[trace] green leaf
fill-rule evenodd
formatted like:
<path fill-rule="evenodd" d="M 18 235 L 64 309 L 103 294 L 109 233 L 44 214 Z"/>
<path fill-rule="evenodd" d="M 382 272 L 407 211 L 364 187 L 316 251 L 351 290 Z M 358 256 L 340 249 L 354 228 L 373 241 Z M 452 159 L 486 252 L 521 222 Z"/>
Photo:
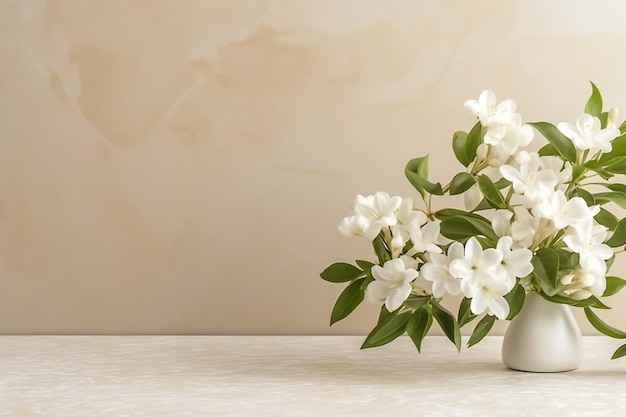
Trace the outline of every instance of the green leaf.
<path fill-rule="evenodd" d="M 440 225 L 441 233 L 448 238 L 455 240 L 461 240 L 473 236 L 482 235 L 493 241 L 497 241 L 498 237 L 493 230 L 490 221 L 478 214 L 456 209 L 443 209 L 434 213 L 435 217 L 442 221 Z"/>
<path fill-rule="evenodd" d="M 567 273 L 574 269 L 577 269 L 579 265 L 579 254 L 575 253 L 571 253 L 560 249 L 555 249 L 555 250 L 559 256 L 559 278 L 561 278 L 563 273 Z"/>
<path fill-rule="evenodd" d="M 369 261 L 363 260 L 355 260 L 356 264 L 365 272 L 370 271 L 371 269 L 375 264 Z"/>
<path fill-rule="evenodd" d="M 603 104 L 601 95 L 595 84 L 591 82 L 592 91 L 591 95 L 586 104 L 585 109 L 585 113 L 589 114 L 596 117 L 600 117 L 602 110 L 602 106 Z"/>
<path fill-rule="evenodd" d="M 619 192 L 614 191 L 610 192 L 606 192 L 598 193 L 594 194 L 594 198 L 597 204 L 603 205 L 607 203 L 612 202 L 618 205 L 623 208 L 626 208 L 626 194 Z"/>
<path fill-rule="evenodd" d="M 470 217 L 462 217 L 457 217 L 447 218 L 441 221 L 440 228 L 441 235 L 453 240 L 462 240 L 473 236 L 482 235 L 493 241 L 497 241 L 498 238 L 489 224 L 484 224 Z"/>
<path fill-rule="evenodd" d="M 613 254 L 607 261 L 606 259 L 607 270 L 609 270 L 613 264 L 615 260 L 615 254 Z"/>
<path fill-rule="evenodd" d="M 616 159 L 611 162 L 606 168 L 606 171 L 611 173 L 614 174 L 626 174 L 626 157 L 621 157 L 623 158 Z"/>
<path fill-rule="evenodd" d="M 612 148 L 610 152 L 604 153 L 601 155 L 598 161 L 601 165 L 606 166 L 626 156 L 626 133 L 622 131 L 622 135 L 614 139 L 611 143 Z M 624 124 L 621 125 L 624 126 Z"/>
<path fill-rule="evenodd" d="M 492 209 L 492 207 L 490 203 L 484 198 L 483 198 L 479 204 L 474 208 L 473 207 L 472 212 L 475 212 L 484 210 L 488 210 Z"/>
<path fill-rule="evenodd" d="M 626 284 L 626 280 L 615 276 L 606 276 L 606 288 L 602 296 L 606 297 L 614 295 L 620 291 Z"/>
<path fill-rule="evenodd" d="M 458 160 L 463 166 L 467 167 L 473 161 L 468 158 L 466 151 L 468 133 L 463 131 L 458 131 L 454 133 L 452 143 L 453 151 Z"/>
<path fill-rule="evenodd" d="M 476 234 L 475 238 L 480 244 L 483 249 L 494 248 L 498 247 L 497 246 L 497 241 L 493 240 L 494 239 L 489 239 L 483 236 L 477 235 Z"/>
<path fill-rule="evenodd" d="M 417 310 L 423 307 L 431 298 L 430 296 L 423 297 L 411 296 L 406 300 L 403 302 L 404 306 L 413 310 Z"/>
<path fill-rule="evenodd" d="M 380 309 L 377 325 L 378 325 L 388 320 L 393 313 L 388 311 L 385 305 L 383 304 Z"/>
<path fill-rule="evenodd" d="M 539 149 L 538 154 L 541 156 L 560 156 L 560 155 L 556 149 L 552 144 L 548 143 L 541 148 Z"/>
<path fill-rule="evenodd" d="M 405 332 L 407 323 L 413 310 L 395 310 L 397 311 L 386 316 L 386 318 L 379 322 L 369 334 L 361 347 L 363 349 L 380 346 L 388 343 L 399 337 Z"/>
<path fill-rule="evenodd" d="M 534 268 L 533 273 L 543 291 L 550 296 L 554 296 L 559 291 L 558 282 L 559 261 L 559 257 L 555 250 L 551 248 L 539 248 L 531 261 Z"/>
<path fill-rule="evenodd" d="M 346 287 L 339 296 L 333 308 L 331 315 L 330 324 L 331 326 L 349 315 L 364 299 L 364 291 L 360 288 L 362 279 L 360 279 L 353 282 Z"/>
<path fill-rule="evenodd" d="M 440 183 L 431 183 L 428 179 L 428 155 L 423 157 L 413 159 L 408 162 L 405 169 L 405 174 L 410 183 L 414 186 L 424 199 L 427 192 L 436 195 L 443 195 L 443 190 Z"/>
<path fill-rule="evenodd" d="M 601 125 L 601 129 L 607 128 L 606 127 L 608 123 L 608 112 L 602 112 L 599 117 L 599 118 Z"/>
<path fill-rule="evenodd" d="M 449 340 L 453 342 L 457 348 L 458 351 L 460 351 L 461 345 L 461 339 L 460 328 L 457 321 L 453 315 L 446 309 L 437 302 L 433 301 L 432 306 L 432 313 L 435 319 Z"/>
<path fill-rule="evenodd" d="M 626 332 L 622 331 L 607 324 L 600 319 L 590 308 L 586 307 L 584 310 L 587 318 L 594 328 L 601 333 L 613 338 L 622 339 L 626 339 Z"/>
<path fill-rule="evenodd" d="M 626 119 L 619 127 L 620 132 L 622 133 L 626 133 Z"/>
<path fill-rule="evenodd" d="M 610 230 L 614 230 L 618 223 L 618 218 L 614 215 L 605 209 L 601 208 L 598 214 L 594 217 L 596 221 L 600 224 L 606 226 Z"/>
<path fill-rule="evenodd" d="M 437 219 L 442 220 L 449 218 L 458 217 L 460 216 L 479 221 L 486 224 L 490 224 L 490 221 L 485 217 L 478 214 L 458 209 L 450 208 L 445 208 L 447 209 L 442 209 L 435 212 L 434 215 Z"/>
<path fill-rule="evenodd" d="M 586 299 L 578 301 L 565 296 L 559 294 L 552 296 L 547 295 L 544 291 L 538 293 L 545 299 L 551 302 L 562 304 L 565 304 L 580 308 L 591 307 L 601 309 L 611 309 L 604 304 L 596 297 L 592 296 Z"/>
<path fill-rule="evenodd" d="M 614 353 L 611 359 L 616 359 L 621 357 L 626 356 L 626 344 L 620 346 Z"/>
<path fill-rule="evenodd" d="M 525 301 L 525 290 L 523 286 L 519 284 L 517 284 L 512 291 L 505 295 L 504 297 L 509 305 L 510 307 L 510 311 L 506 319 L 507 320 L 512 320 L 520 312 L 523 305 Z"/>
<path fill-rule="evenodd" d="M 329 282 L 335 283 L 339 283 L 351 281 L 364 275 L 364 272 L 360 269 L 350 264 L 342 262 L 338 262 L 333 264 L 328 267 L 320 274 L 321 278 Z"/>
<path fill-rule="evenodd" d="M 488 176 L 484 175 L 480 175 L 477 180 L 480 189 L 482 193 L 489 203 L 495 208 L 506 209 L 507 205 L 502 195 Z"/>
<path fill-rule="evenodd" d="M 626 194 L 626 184 L 612 183 L 603 183 L 604 186 L 613 191 L 620 192 Z"/>
<path fill-rule="evenodd" d="M 477 316 L 471 312 L 470 306 L 471 304 L 471 299 L 464 297 L 461 302 L 459 306 L 458 318 L 459 328 L 464 326 L 476 318 Z"/>
<path fill-rule="evenodd" d="M 585 201 L 588 206 L 592 206 L 595 205 L 595 200 L 592 194 L 585 190 L 581 188 L 576 188 L 570 192 L 568 196 L 568 198 L 576 197 L 580 197 Z"/>
<path fill-rule="evenodd" d="M 367 287 L 374 279 L 371 273 L 371 271 L 372 267 L 376 265 L 375 264 L 371 262 L 363 260 L 356 260 L 357 265 L 362 269 L 366 276 L 361 285 L 361 289 L 365 290 Z"/>
<path fill-rule="evenodd" d="M 377 256 L 380 265 L 383 265 L 386 261 L 391 259 L 391 252 L 387 247 L 384 240 L 382 234 L 379 234 L 372 242 L 373 247 L 374 251 Z"/>
<path fill-rule="evenodd" d="M 476 158 L 477 150 L 479 146 L 482 142 L 482 127 L 480 123 L 481 122 L 477 122 L 470 131 L 467 137 L 466 146 L 466 155 L 469 161 L 471 162 Z"/>
<path fill-rule="evenodd" d="M 541 296 L 545 299 L 549 301 L 554 303 L 565 304 L 573 306 L 579 306 L 580 301 L 574 300 L 568 297 L 561 295 L 555 295 L 551 296 L 547 294 L 543 291 L 540 291 L 539 294 Z"/>
<path fill-rule="evenodd" d="M 410 318 L 406 327 L 407 333 L 413 342 L 419 352 L 421 352 L 421 345 L 422 341 L 427 334 L 431 326 L 433 321 L 431 313 L 428 309 L 422 308 L 415 311 Z"/>
<path fill-rule="evenodd" d="M 599 175 L 604 179 L 607 180 L 613 177 L 614 175 L 613 173 L 606 171 L 603 167 L 603 165 L 598 162 L 594 160 L 590 160 L 583 164 L 584 167 L 589 169 L 595 172 Z"/>
<path fill-rule="evenodd" d="M 614 248 L 626 245 L 626 218 L 619 221 L 611 238 L 606 241 L 607 245 Z"/>
<path fill-rule="evenodd" d="M 508 180 L 504 178 L 501 178 L 494 183 L 494 184 L 498 190 L 500 190 L 509 186 L 512 184 L 511 181 Z"/>
<path fill-rule="evenodd" d="M 598 309 L 610 309 L 612 308 L 601 302 L 596 296 L 592 296 L 584 300 L 581 300 L 577 306 L 580 307 L 592 307 Z"/>
<path fill-rule="evenodd" d="M 536 128 L 548 141 L 556 149 L 558 153 L 571 163 L 575 163 L 576 159 L 576 150 L 571 140 L 565 136 L 552 124 L 548 122 L 535 122 L 529 124 Z"/>
<path fill-rule="evenodd" d="M 455 195 L 460 194 L 466 191 L 475 183 L 475 179 L 469 174 L 465 172 L 460 172 L 454 176 L 450 184 L 450 195 Z"/>
<path fill-rule="evenodd" d="M 493 326 L 496 320 L 496 317 L 492 315 L 485 315 L 477 324 L 473 331 L 467 344 L 468 348 L 472 346 L 479 342 L 486 336 Z"/>
<path fill-rule="evenodd" d="M 577 164 L 574 164 L 572 168 L 572 180 L 573 182 L 577 182 L 581 179 L 584 174 L 585 170 L 585 167 Z"/>

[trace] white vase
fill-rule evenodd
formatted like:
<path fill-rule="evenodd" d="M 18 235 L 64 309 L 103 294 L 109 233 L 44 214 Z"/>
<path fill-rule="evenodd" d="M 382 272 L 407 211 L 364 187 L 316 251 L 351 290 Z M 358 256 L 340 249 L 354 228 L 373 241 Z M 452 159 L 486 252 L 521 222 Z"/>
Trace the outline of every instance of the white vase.
<path fill-rule="evenodd" d="M 502 349 L 502 360 L 507 367 L 516 370 L 534 372 L 558 372 L 574 370 L 580 366 L 583 357 L 582 336 L 579 328 L 569 306 L 550 302 L 533 292 L 529 292 L 521 311 L 510 323 L 504 337 Z"/>

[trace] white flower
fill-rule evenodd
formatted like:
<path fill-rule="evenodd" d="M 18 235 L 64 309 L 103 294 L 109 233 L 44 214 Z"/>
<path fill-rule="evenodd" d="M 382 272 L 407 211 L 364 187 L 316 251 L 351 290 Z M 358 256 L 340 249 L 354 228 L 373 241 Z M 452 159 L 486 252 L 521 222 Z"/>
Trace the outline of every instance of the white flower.
<path fill-rule="evenodd" d="M 410 268 L 406 268 L 404 261 L 401 259 L 393 259 L 384 263 L 383 267 L 376 265 L 372 268 L 371 272 L 374 279 L 366 288 L 365 295 L 368 301 L 373 302 L 380 302 L 384 301 L 386 307 L 390 312 L 397 310 L 409 296 L 412 289 L 411 283 L 419 274 L 417 270 Z"/>
<path fill-rule="evenodd" d="M 505 319 L 508 315 L 510 308 L 504 297 L 515 286 L 515 281 L 511 282 L 504 272 L 502 266 L 503 255 L 501 251 L 492 248 L 484 250 L 473 236 L 466 242 L 464 257 L 452 261 L 449 268 L 451 275 L 461 279 L 461 290 L 466 297 L 471 298 L 470 309 L 474 314 L 480 314 L 487 310 L 501 319 Z"/>
<path fill-rule="evenodd" d="M 390 243 L 394 258 L 397 257 L 404 247 L 410 238 L 410 229 L 412 224 L 422 225 L 427 221 L 427 217 L 423 212 L 413 209 L 413 202 L 411 198 L 404 198 L 401 204 L 395 213 L 397 221 L 397 223 L 392 226 L 392 238 Z"/>
<path fill-rule="evenodd" d="M 419 273 L 416 279 L 411 282 L 412 292 L 420 295 L 427 296 L 432 294 L 432 282 L 424 278 L 422 273 L 418 271 Z M 413 269 L 418 270 L 420 264 L 419 260 L 407 255 L 402 255 L 398 258 L 403 261 L 406 269 Z"/>
<path fill-rule="evenodd" d="M 510 248 L 518 249 L 521 248 L 527 248 L 531 246 L 539 224 L 539 219 L 533 216 L 523 207 L 518 206 L 514 208 L 515 212 L 515 218 L 513 221 L 513 213 L 508 210 L 496 210 L 492 217 L 491 223 L 494 231 L 498 237 L 510 237 L 511 241 Z"/>
<path fill-rule="evenodd" d="M 369 240 L 375 239 L 381 231 L 382 227 L 392 226 L 397 223 L 395 212 L 400 206 L 402 202 L 402 198 L 397 196 L 391 197 L 386 192 L 377 192 L 375 195 L 366 197 L 358 195 L 355 204 L 355 212 L 366 220 L 367 224 L 364 228 L 363 235 Z"/>
<path fill-rule="evenodd" d="M 532 204 L 542 200 L 548 194 L 553 191 L 558 182 L 557 175 L 553 170 L 547 169 L 542 169 L 541 162 L 541 158 L 536 152 L 530 153 L 523 151 L 516 156 L 520 163 L 519 170 L 510 165 L 501 165 L 500 170 L 503 177 L 512 182 L 513 188 L 516 193 L 524 195 Z"/>
<path fill-rule="evenodd" d="M 528 125 L 522 125 L 520 116 L 517 114 L 512 124 L 506 126 L 504 136 L 496 144 L 494 140 L 491 140 L 491 148 L 487 160 L 489 166 L 498 168 L 504 164 L 522 148 L 526 147 L 534 139 L 534 130 Z"/>
<path fill-rule="evenodd" d="M 491 146 L 486 160 L 488 167 L 499 169 L 499 167 L 508 162 L 512 154 L 506 151 L 500 146 Z M 501 175 L 498 171 L 498 174 L 501 178 Z"/>
<path fill-rule="evenodd" d="M 509 305 L 504 296 L 513 289 L 505 281 L 496 276 L 492 276 L 487 279 L 469 286 L 465 286 L 464 293 L 466 297 L 471 298 L 470 309 L 474 314 L 480 314 L 486 311 L 491 314 L 502 320 L 506 319 L 510 311 Z"/>
<path fill-rule="evenodd" d="M 607 228 L 601 225 L 595 225 L 589 220 L 568 229 L 563 239 L 570 250 L 579 254 L 581 267 L 584 271 L 602 275 L 606 274 L 606 265 L 605 261 L 609 259 L 613 256 L 613 250 L 607 245 L 603 243 L 607 236 Z"/>
<path fill-rule="evenodd" d="M 510 231 L 511 221 L 513 214 L 510 210 L 496 210 L 493 215 L 491 221 L 492 227 L 497 236 L 501 237 L 509 235 Z"/>
<path fill-rule="evenodd" d="M 571 181 L 572 177 L 572 166 L 569 162 L 565 162 L 560 158 L 556 156 L 540 156 L 540 164 L 543 170 L 548 170 L 552 171 L 556 173 L 557 181 L 557 186 L 565 183 Z"/>
<path fill-rule="evenodd" d="M 512 249 L 513 239 L 509 236 L 503 236 L 498 241 L 496 249 L 502 253 L 501 267 L 508 279 L 510 287 L 513 288 L 515 284 L 515 278 L 519 278 L 524 277 L 532 272 L 533 268 L 531 262 L 533 255 L 531 251 L 525 248 Z"/>
<path fill-rule="evenodd" d="M 413 249 L 414 253 L 421 252 L 442 253 L 442 249 L 436 244 L 439 242 L 440 232 L 440 221 L 439 220 L 428 222 L 423 226 L 421 228 L 417 221 L 411 224 L 410 233 L 411 242 L 413 243 Z"/>
<path fill-rule="evenodd" d="M 620 131 L 614 126 L 608 126 L 604 129 L 601 129 L 601 122 L 598 118 L 588 114 L 582 114 L 577 118 L 575 126 L 568 123 L 562 122 L 557 125 L 558 130 L 571 140 L 577 149 L 584 150 L 589 150 L 593 153 L 597 151 L 610 152 L 612 148 L 611 141 L 620 135 Z"/>
<path fill-rule="evenodd" d="M 514 243 L 513 247 L 523 248 L 527 248 L 531 246 L 540 226 L 540 219 L 531 215 L 531 214 L 526 208 L 518 206 L 514 208 L 515 214 L 515 219 L 512 223 L 510 229 L 510 235 L 513 239 Z"/>
<path fill-rule="evenodd" d="M 603 294 L 606 288 L 606 277 L 602 274 L 597 274 L 588 272 L 581 269 L 578 269 L 571 273 L 564 276 L 560 279 L 561 284 L 564 285 L 563 293 L 571 298 L 575 300 L 582 300 L 588 298 L 592 295 L 599 297 Z"/>
<path fill-rule="evenodd" d="M 423 225 L 427 220 L 426 214 L 421 211 L 413 209 L 413 202 L 411 198 L 404 198 L 401 203 L 396 212 L 396 217 L 398 224 L 408 229 L 410 225 L 416 222 L 420 225 Z"/>
<path fill-rule="evenodd" d="M 417 270 L 420 264 L 418 260 L 410 256 L 406 255 L 402 255 L 398 258 L 402 260 L 406 269 L 413 269 Z"/>
<path fill-rule="evenodd" d="M 465 244 L 464 257 L 451 262 L 449 270 L 452 275 L 456 277 L 461 278 L 468 283 L 475 281 L 480 281 L 490 277 L 499 266 L 502 260 L 502 253 L 495 249 L 491 249 L 484 250 L 475 237 L 471 237 Z"/>
<path fill-rule="evenodd" d="M 583 222 L 592 221 L 593 217 L 598 214 L 600 207 L 596 205 L 591 207 L 587 206 L 585 200 L 580 197 L 573 197 L 569 201 L 562 191 L 559 190 L 554 192 L 549 202 L 541 203 L 534 207 L 532 211 L 535 216 L 549 219 L 553 221 L 554 225 L 557 229 L 562 229 L 568 226 L 575 226 Z"/>
<path fill-rule="evenodd" d="M 469 100 L 465 102 L 465 107 L 478 117 L 481 125 L 489 129 L 484 138 L 486 144 L 497 144 L 504 138 L 506 131 L 506 126 L 514 123 L 517 116 L 515 112 L 516 108 L 516 103 L 510 99 L 502 101 L 500 104 L 496 104 L 496 95 L 491 91 L 485 90 L 480 95 L 478 100 Z"/>
<path fill-rule="evenodd" d="M 451 275 L 449 269 L 450 263 L 456 259 L 461 259 L 464 254 L 464 250 L 463 245 L 459 242 L 453 242 L 448 249 L 447 255 L 434 253 L 427 254 L 428 262 L 422 265 L 420 272 L 420 276 L 432 282 L 432 293 L 437 298 L 441 297 L 446 293 L 456 295 L 460 293 L 461 289 L 461 280 Z"/>
<path fill-rule="evenodd" d="M 364 230 L 370 223 L 362 216 L 358 215 L 352 215 L 344 218 L 340 223 L 338 227 L 341 234 L 345 236 L 363 236 Z"/>

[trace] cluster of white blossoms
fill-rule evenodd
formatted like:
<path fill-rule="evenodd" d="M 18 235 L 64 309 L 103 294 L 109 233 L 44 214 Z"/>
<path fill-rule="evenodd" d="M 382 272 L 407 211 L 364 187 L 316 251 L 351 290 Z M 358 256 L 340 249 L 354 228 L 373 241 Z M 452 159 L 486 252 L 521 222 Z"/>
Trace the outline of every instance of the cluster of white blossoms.
<path fill-rule="evenodd" d="M 484 132 L 483 142 L 477 149 L 478 158 L 485 161 L 487 166 L 481 171 L 495 181 L 500 177 L 499 168 L 532 142 L 534 135 L 533 129 L 528 125 L 522 123 L 521 115 L 515 112 L 517 106 L 514 100 L 508 99 L 498 104 L 495 95 L 492 91 L 487 90 L 482 92 L 477 100 L 467 100 L 464 106 L 478 118 Z M 483 197 L 476 183 L 464 193 L 465 206 L 468 211 L 477 206 Z"/>
<path fill-rule="evenodd" d="M 526 248 L 512 249 L 512 239 L 509 235 L 499 238 L 496 248 L 483 249 L 479 242 L 473 237 L 466 242 L 465 247 L 459 242 L 454 242 L 449 246 L 447 255 L 435 254 L 429 254 L 427 263 L 422 266 L 421 271 L 425 279 L 433 282 L 433 296 L 442 297 L 445 292 L 455 295 L 462 292 L 464 296 L 471 299 L 470 309 L 475 315 L 486 311 L 495 315 L 501 319 L 505 319 L 509 313 L 509 306 L 504 296 L 512 290 L 516 284 L 516 278 L 526 277 L 532 270 L 532 252 Z"/>
<path fill-rule="evenodd" d="M 465 107 L 478 117 L 481 125 L 485 131 L 483 144 L 479 150 L 479 157 L 485 158 L 491 167 L 499 167 L 520 149 L 530 144 L 534 137 L 534 132 L 530 126 L 522 123 L 521 115 L 515 112 L 517 105 L 513 100 L 509 99 L 497 104 L 495 95 L 492 91 L 486 90 L 480 94 L 478 100 L 469 100 L 465 102 Z"/>
<path fill-rule="evenodd" d="M 495 248 L 483 249 L 475 238 L 470 238 L 465 247 L 459 242 L 452 242 L 447 248 L 447 254 L 443 253 L 445 239 L 440 233 L 440 221 L 429 220 L 424 212 L 414 209 L 411 198 L 391 197 L 382 191 L 370 196 L 357 196 L 354 207 L 354 214 L 343 219 L 339 226 L 340 232 L 347 236 L 364 236 L 370 241 L 380 235 L 391 252 L 392 258 L 383 264 L 373 266 L 371 272 L 374 279 L 366 288 L 366 299 L 371 302 L 384 302 L 389 311 L 396 311 L 412 293 L 419 295 L 432 294 L 436 297 L 442 297 L 446 293 L 454 295 L 461 293 L 472 299 L 471 310 L 475 315 L 486 311 L 502 319 L 506 318 L 509 312 L 509 306 L 504 297 L 516 285 L 516 279 L 528 275 L 532 270 L 531 260 L 532 252 L 526 248 L 514 248 L 514 239 L 510 236 L 501 236 Z M 514 230 L 516 223 L 507 229 Z"/>
<path fill-rule="evenodd" d="M 593 220 L 600 210 L 599 206 L 589 206 L 582 197 L 567 198 L 566 191 L 572 180 L 572 165 L 556 156 L 541 156 L 536 152 L 528 152 L 522 148 L 531 142 L 525 140 L 518 143 L 518 151 L 507 156 L 507 161 L 499 167 L 501 176 L 511 182 L 514 192 L 511 201 L 515 214 L 507 210 L 497 211 L 492 220 L 494 231 L 500 236 L 510 236 L 513 241 L 513 247 L 535 249 L 539 243 L 561 231 L 563 235 L 562 240 L 572 252 L 579 255 L 579 269 L 561 279 L 565 294 L 576 300 L 585 299 L 592 295 L 601 296 L 606 287 L 606 261 L 614 255 L 612 249 L 604 243 L 608 235 L 608 229 Z M 594 154 L 598 152 L 611 152 L 611 142 L 621 134 L 616 126 L 617 108 L 608 112 L 608 125 L 602 130 L 599 118 L 588 114 L 579 116 L 575 125 L 560 122 L 557 127 L 561 133 L 571 140 L 577 150 Z M 496 106 L 494 93 L 484 91 L 478 101 L 467 101 L 466 106 L 474 111 L 484 128 L 491 129 L 483 120 L 491 120 L 490 115 L 498 114 L 499 121 L 517 119 L 518 115 L 514 113 L 515 106 L 509 99 Z M 488 100 L 482 96 L 488 97 L 490 107 L 479 106 L 475 103 Z"/>
<path fill-rule="evenodd" d="M 419 279 L 419 261 L 415 259 L 416 254 L 433 253 L 441 253 L 442 236 L 440 234 L 440 222 L 436 220 L 429 221 L 424 211 L 414 210 L 412 198 L 390 197 L 386 192 L 379 192 L 368 196 L 357 195 L 354 204 L 354 214 L 343 219 L 339 226 L 339 231 L 345 236 L 362 236 L 371 241 L 381 235 L 393 258 L 385 262 L 383 266 L 374 266 L 371 272 L 375 280 L 368 285 L 365 298 L 372 302 L 384 302 L 389 311 L 396 311 L 412 292 L 422 295 L 430 291 L 428 283 Z M 410 243 L 407 251 L 407 243 Z"/>
<path fill-rule="evenodd" d="M 613 250 L 606 244 L 608 229 L 593 220 L 601 208 L 596 205 L 589 206 L 580 196 L 567 197 L 572 185 L 572 165 L 557 156 L 542 156 L 526 149 L 534 137 L 533 128 L 522 123 L 514 101 L 506 100 L 498 104 L 492 91 L 484 91 L 477 100 L 469 100 L 464 104 L 478 118 L 483 130 L 483 143 L 478 147 L 476 159 L 468 170 L 471 175 L 485 174 L 494 181 L 504 178 L 512 184 L 506 200 L 508 209 L 491 210 L 491 225 L 498 239 L 494 247 L 484 248 L 476 237 L 470 237 L 465 243 L 451 242 L 440 234 L 440 222 L 424 211 L 414 208 L 412 200 L 381 192 L 367 196 L 357 195 L 354 204 L 354 213 L 341 221 L 339 231 L 346 236 L 362 236 L 371 241 L 380 237 L 390 254 L 389 260 L 370 269 L 374 280 L 366 287 L 365 298 L 373 302 L 384 302 L 389 311 L 396 311 L 411 294 L 440 296 L 462 294 L 471 300 L 470 309 L 473 314 L 487 313 L 504 320 L 509 314 L 509 305 L 504 297 L 516 286 L 518 279 L 529 276 L 533 272 L 532 256 L 538 248 L 563 242 L 572 254 L 578 254 L 579 264 L 573 271 L 560 279 L 561 294 L 578 301 L 594 295 L 601 296 L 605 289 L 606 261 L 613 256 Z M 609 111 L 607 127 L 602 128 L 599 118 L 588 114 L 581 115 L 574 124 L 558 123 L 558 130 L 572 141 L 579 155 L 610 152 L 611 141 L 621 134 L 615 124 L 617 109 Z M 475 184 L 464 193 L 473 201 L 468 210 L 475 207 L 483 196 Z"/>

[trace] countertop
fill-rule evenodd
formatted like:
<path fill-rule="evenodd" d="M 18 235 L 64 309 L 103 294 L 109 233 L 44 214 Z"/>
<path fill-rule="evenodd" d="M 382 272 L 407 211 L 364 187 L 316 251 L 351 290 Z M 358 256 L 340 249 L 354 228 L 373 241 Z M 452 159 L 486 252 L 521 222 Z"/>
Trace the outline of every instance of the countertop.
<path fill-rule="evenodd" d="M 626 358 L 611 361 L 610 356 L 620 342 L 604 337 L 585 337 L 585 359 L 581 368 L 570 373 L 536 374 L 507 370 L 500 361 L 501 337 L 488 337 L 478 345 L 458 353 L 446 339 L 437 336 L 425 338 L 421 356 L 406 337 L 380 348 L 360 351 L 362 336 L 0 336 L 0 416 L 81 416 L 329 416 L 579 416 L 626 415 Z"/>

